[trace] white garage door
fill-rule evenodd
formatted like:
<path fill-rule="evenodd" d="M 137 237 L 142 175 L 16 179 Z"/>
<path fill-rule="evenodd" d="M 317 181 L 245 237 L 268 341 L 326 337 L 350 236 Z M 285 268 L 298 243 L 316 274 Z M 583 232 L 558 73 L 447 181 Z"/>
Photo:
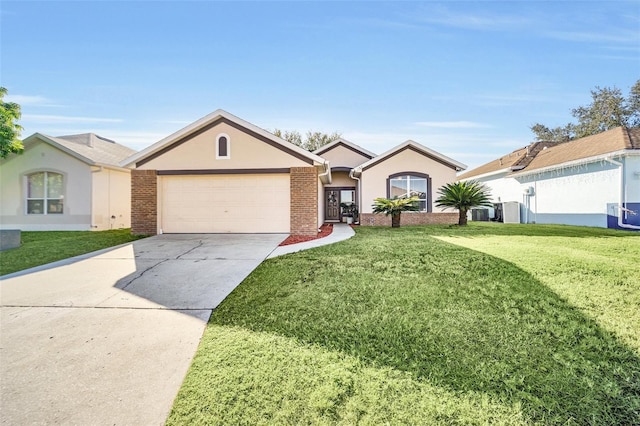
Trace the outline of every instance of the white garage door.
<path fill-rule="evenodd" d="M 290 229 L 290 180 L 288 174 L 256 174 L 250 175 L 161 176 L 159 198 L 162 233 L 260 233 L 277 232 L 288 233 Z"/>

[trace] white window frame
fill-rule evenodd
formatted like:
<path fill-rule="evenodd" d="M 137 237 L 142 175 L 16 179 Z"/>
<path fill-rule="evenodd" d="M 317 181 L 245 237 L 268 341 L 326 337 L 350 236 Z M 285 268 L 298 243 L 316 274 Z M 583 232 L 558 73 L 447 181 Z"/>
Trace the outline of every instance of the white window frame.
<path fill-rule="evenodd" d="M 25 202 L 24 209 L 25 215 L 61 215 L 65 214 L 64 195 L 65 179 L 65 175 L 62 173 L 54 171 L 37 171 L 26 174 L 24 178 L 25 192 Z M 48 177 L 49 173 L 59 175 L 62 177 L 63 194 L 58 198 L 50 198 L 48 195 Z M 44 175 L 43 190 L 43 197 L 29 197 L 29 181 L 30 177 L 41 173 Z M 33 201 L 35 200 L 42 200 L 43 204 L 43 213 L 29 213 L 29 201 Z M 48 201 L 60 201 L 62 208 L 62 212 L 58 213 L 49 213 L 48 208 Z"/>
<path fill-rule="evenodd" d="M 421 198 L 417 201 L 424 202 L 425 208 L 418 211 L 422 212 L 429 212 L 428 199 L 428 194 L 427 194 L 429 186 L 428 178 L 423 177 L 410 174 L 404 174 L 402 175 L 392 177 L 394 178 L 389 178 L 389 187 L 388 189 L 391 193 L 391 182 L 395 179 L 402 179 L 406 178 L 407 186 L 407 192 L 403 195 L 399 197 L 404 198 L 411 198 L 411 191 L 410 193 L 411 186 L 411 182 L 412 178 L 415 180 L 425 180 L 425 199 Z"/>
<path fill-rule="evenodd" d="M 216 158 L 217 159 L 230 159 L 231 157 L 231 152 L 230 154 L 231 146 L 231 140 L 228 134 L 224 133 L 221 133 L 216 136 L 215 142 Z M 220 140 L 222 137 L 226 138 L 227 150 L 226 156 L 221 156 L 219 150 L 220 144 Z"/>

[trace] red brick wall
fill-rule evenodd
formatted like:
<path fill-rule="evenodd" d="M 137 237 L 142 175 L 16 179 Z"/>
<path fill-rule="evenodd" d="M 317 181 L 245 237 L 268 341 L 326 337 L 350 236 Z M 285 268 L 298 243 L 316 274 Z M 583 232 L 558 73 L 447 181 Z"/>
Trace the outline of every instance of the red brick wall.
<path fill-rule="evenodd" d="M 157 181 L 156 170 L 141 170 L 133 169 L 131 175 L 131 183 L 132 187 L 131 194 L 131 232 L 135 235 L 155 235 L 157 231 Z"/>
<path fill-rule="evenodd" d="M 315 167 L 292 167 L 290 170 L 290 231 L 291 235 L 302 236 L 316 236 L 318 231 L 318 175 Z"/>
<path fill-rule="evenodd" d="M 409 212 L 405 212 L 401 214 L 401 226 L 408 225 L 441 224 L 458 224 L 458 212 L 450 213 L 449 212 L 443 213 Z M 391 226 L 391 216 L 385 216 L 384 214 L 362 213 L 360 216 L 360 224 L 363 226 Z"/>

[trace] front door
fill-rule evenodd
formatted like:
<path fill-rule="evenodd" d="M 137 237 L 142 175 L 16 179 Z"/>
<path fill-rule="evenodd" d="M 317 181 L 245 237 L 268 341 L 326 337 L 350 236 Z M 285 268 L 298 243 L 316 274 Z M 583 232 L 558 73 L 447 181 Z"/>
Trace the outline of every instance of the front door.
<path fill-rule="evenodd" d="M 325 191 L 325 203 L 326 207 L 325 212 L 325 220 L 330 221 L 339 221 L 340 219 L 339 193 L 339 190 L 327 189 Z"/>
<path fill-rule="evenodd" d="M 354 205 L 356 201 L 355 196 L 355 188 L 351 187 L 340 187 L 336 188 L 325 188 L 325 221 L 341 221 L 345 212 L 346 207 Z"/>

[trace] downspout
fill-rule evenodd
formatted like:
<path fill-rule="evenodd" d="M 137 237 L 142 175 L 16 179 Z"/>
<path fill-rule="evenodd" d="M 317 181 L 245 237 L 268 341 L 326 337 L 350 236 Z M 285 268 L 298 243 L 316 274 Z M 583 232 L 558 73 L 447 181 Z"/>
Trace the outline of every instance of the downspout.
<path fill-rule="evenodd" d="M 95 214 L 93 202 L 94 195 L 93 186 L 94 182 L 92 177 L 91 188 L 92 188 L 91 193 L 91 221 L 90 228 L 95 229 L 99 227 L 95 224 Z M 100 173 L 104 171 L 104 166 L 100 165 L 94 167 L 98 167 L 98 169 L 92 169 L 91 172 L 92 174 L 96 173 Z M 109 199 L 108 202 L 109 204 Z"/>
<path fill-rule="evenodd" d="M 623 214 L 627 209 L 622 206 L 625 204 L 625 196 L 624 173 L 624 163 L 614 160 L 611 158 L 605 158 L 604 160 L 614 165 L 619 167 L 620 173 L 620 194 L 618 206 L 619 213 L 618 220 L 618 227 L 626 229 L 640 230 L 640 226 L 623 223 Z"/>
<path fill-rule="evenodd" d="M 329 175 L 331 170 L 329 166 L 329 162 L 326 161 L 322 164 L 325 171 L 324 172 L 319 174 L 318 177 L 319 180 L 322 184 L 322 177 L 328 176 Z M 320 199 L 318 200 L 323 199 L 323 210 L 326 210 L 326 205 L 325 207 L 326 200 L 324 200 L 324 188 L 323 190 L 323 194 L 318 194 L 319 198 Z M 320 206 L 316 202 L 318 210 L 317 216 L 319 220 L 321 214 L 323 218 L 324 218 L 324 214 L 324 213 L 320 211 Z M 323 189 L 324 187 L 324 182 L 322 185 Z M 318 228 L 318 232 L 320 232 L 320 228 Z M 323 220 L 322 223 L 324 223 L 324 219 Z"/>
<path fill-rule="evenodd" d="M 537 200 L 538 193 L 537 186 L 537 178 L 534 182 L 534 216 L 533 223 L 537 223 L 537 209 L 538 211 Z"/>
<path fill-rule="evenodd" d="M 322 164 L 325 171 L 317 176 L 320 179 L 325 176 L 327 176 L 330 172 L 330 170 L 329 163 L 325 161 L 323 164 Z"/>
<path fill-rule="evenodd" d="M 357 192 L 356 190 L 357 197 L 358 215 L 358 223 L 360 223 L 361 213 L 362 215 L 361 200 L 361 179 L 354 176 L 355 169 L 351 169 L 349 173 L 349 177 L 355 180 L 357 180 Z"/>

